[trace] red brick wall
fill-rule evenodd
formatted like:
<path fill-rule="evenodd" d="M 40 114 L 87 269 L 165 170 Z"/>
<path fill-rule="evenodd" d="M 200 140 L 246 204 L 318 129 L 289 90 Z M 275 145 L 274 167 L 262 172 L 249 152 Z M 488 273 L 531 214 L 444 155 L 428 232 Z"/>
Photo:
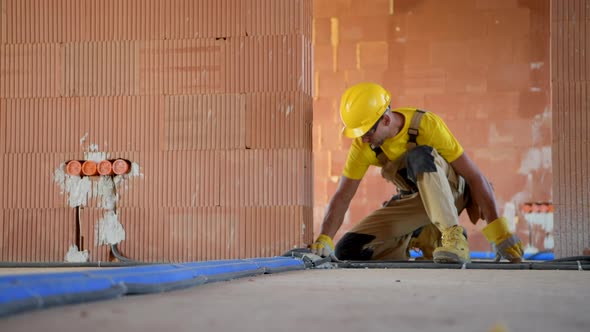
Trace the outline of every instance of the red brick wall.
<path fill-rule="evenodd" d="M 412 106 L 435 112 L 443 118 L 468 153 L 494 185 L 501 214 L 506 203 L 514 203 L 518 211 L 523 202 L 552 200 L 551 137 L 551 119 L 549 77 L 549 0 L 460 0 L 450 1 L 378 0 L 354 1 L 315 0 L 314 5 L 313 41 L 315 53 L 314 134 L 315 195 L 314 226 L 317 235 L 328 202 L 335 189 L 351 142 L 340 134 L 341 125 L 338 112 L 339 95 L 349 86 L 362 81 L 374 81 L 382 84 L 392 92 L 393 107 Z M 354 200 L 338 237 L 364 216 L 377 207 L 395 191 L 381 179 L 377 168 L 372 168 L 364 179 Z M 489 246 L 479 231 L 484 225 L 471 226 L 463 215 L 462 221 L 468 228 L 472 250 L 487 251 Z M 517 228 L 524 241 L 528 241 L 528 227 L 521 215 Z"/>
<path fill-rule="evenodd" d="M 54 0 L 0 0 L 0 189 L 0 261 L 62 261 L 71 245 L 80 243 L 79 249 L 89 250 L 90 261 L 109 260 L 109 247 L 99 243 L 101 219 L 106 214 L 94 188 L 80 215 L 80 238 L 76 238 L 76 215 L 60 185 L 66 182 L 62 162 L 83 159 L 93 144 L 110 158 L 125 158 L 135 162 L 142 174 L 118 185 L 117 215 L 125 236 L 118 249 L 132 259 L 148 261 L 184 261 L 278 255 L 312 241 L 312 49 L 311 44 L 312 0 L 283 1 L 267 0 L 152 0 L 148 1 Z M 92 183 L 96 189 L 99 176 L 92 176 Z"/>
<path fill-rule="evenodd" d="M 556 257 L 583 255 L 585 248 L 590 248 L 590 210 L 588 190 L 590 186 L 589 168 L 590 148 L 588 141 L 588 130 L 590 119 L 588 115 L 590 98 L 590 44 L 589 40 L 590 26 L 590 0 L 566 0 L 562 1 L 552 0 L 551 5 L 551 58 L 552 108 L 554 112 L 553 130 L 555 134 L 553 144 L 554 183 L 556 220 L 555 230 L 556 236 Z M 584 253 L 589 254 L 588 249 Z"/>

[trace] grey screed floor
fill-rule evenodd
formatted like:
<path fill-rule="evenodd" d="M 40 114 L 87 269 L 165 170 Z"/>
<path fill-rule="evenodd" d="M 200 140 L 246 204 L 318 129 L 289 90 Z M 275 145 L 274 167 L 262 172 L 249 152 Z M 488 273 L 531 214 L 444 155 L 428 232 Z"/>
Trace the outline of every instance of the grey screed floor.
<path fill-rule="evenodd" d="M 137 296 L 128 296 L 115 300 L 60 307 L 25 313 L 0 319 L 0 331 L 84 332 L 91 331 L 163 331 L 168 332 L 197 331 L 303 331 L 389 331 L 590 331 L 590 271 L 469 270 L 369 269 L 331 269 L 298 271 L 244 278 L 165 293 Z"/>

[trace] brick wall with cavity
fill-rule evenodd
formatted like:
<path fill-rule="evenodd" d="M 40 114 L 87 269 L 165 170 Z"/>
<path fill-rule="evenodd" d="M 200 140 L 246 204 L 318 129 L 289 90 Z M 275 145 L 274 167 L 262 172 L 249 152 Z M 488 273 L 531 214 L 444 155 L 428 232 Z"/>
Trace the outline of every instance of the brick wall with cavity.
<path fill-rule="evenodd" d="M 140 175 L 129 179 L 118 188 L 119 199 L 116 211 L 126 236 L 118 248 L 131 259 L 158 261 L 180 261 L 277 255 L 312 241 L 312 49 L 311 45 L 312 1 L 176 0 L 120 1 L 114 0 L 0 0 L 0 261 L 61 261 L 75 241 L 75 211 L 54 180 L 55 170 L 66 160 L 83 158 L 91 149 L 138 163 Z M 104 212 L 93 190 L 81 212 L 81 234 L 92 261 L 107 261 L 109 249 L 97 241 Z"/>

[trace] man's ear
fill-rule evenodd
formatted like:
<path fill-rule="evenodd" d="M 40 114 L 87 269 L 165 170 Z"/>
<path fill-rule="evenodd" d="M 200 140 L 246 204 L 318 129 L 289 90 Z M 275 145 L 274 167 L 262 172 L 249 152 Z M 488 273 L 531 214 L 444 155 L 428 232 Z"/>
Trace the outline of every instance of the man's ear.
<path fill-rule="evenodd" d="M 389 126 L 392 120 L 392 114 L 390 113 L 386 113 L 383 117 L 383 119 L 384 125 Z"/>

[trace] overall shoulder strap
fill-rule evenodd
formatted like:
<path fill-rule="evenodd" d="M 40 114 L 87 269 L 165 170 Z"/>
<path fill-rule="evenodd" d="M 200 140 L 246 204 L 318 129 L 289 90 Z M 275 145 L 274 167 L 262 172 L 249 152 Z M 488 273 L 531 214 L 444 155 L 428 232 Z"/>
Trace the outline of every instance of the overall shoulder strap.
<path fill-rule="evenodd" d="M 412 118 L 409 129 L 408 130 L 409 139 L 407 145 L 407 150 L 409 150 L 417 146 L 417 142 L 416 141 L 417 137 L 419 134 L 419 128 L 420 122 L 423 116 L 426 112 L 426 111 L 421 110 L 417 109 Z"/>
<path fill-rule="evenodd" d="M 389 159 L 385 154 L 381 148 L 382 147 L 377 147 L 375 148 L 371 147 L 371 148 L 376 155 L 377 158 L 381 164 L 381 165 L 385 165 L 389 160 Z"/>

